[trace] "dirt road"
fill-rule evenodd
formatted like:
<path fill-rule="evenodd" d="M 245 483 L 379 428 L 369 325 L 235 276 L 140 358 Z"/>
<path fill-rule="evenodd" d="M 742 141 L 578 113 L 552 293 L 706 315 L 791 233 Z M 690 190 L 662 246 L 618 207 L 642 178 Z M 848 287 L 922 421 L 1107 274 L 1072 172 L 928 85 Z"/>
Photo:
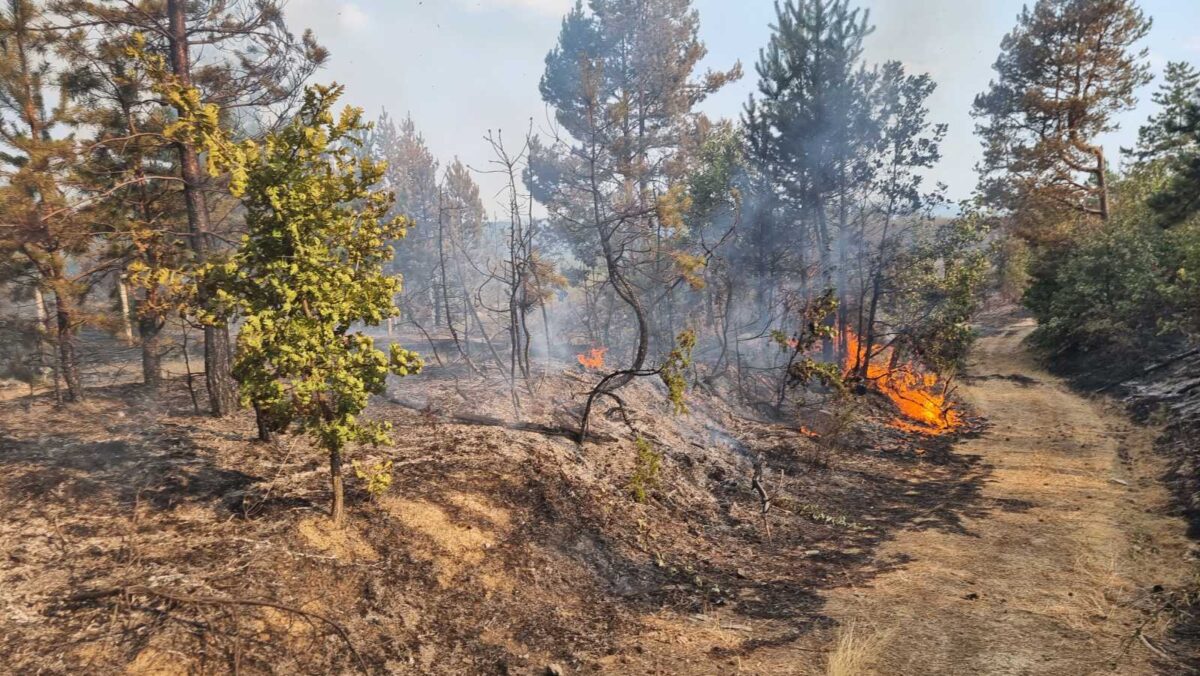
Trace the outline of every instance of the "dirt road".
<path fill-rule="evenodd" d="M 1183 522 L 1163 516 L 1166 496 L 1155 480 L 1158 468 L 1150 450 L 1151 434 L 1134 426 L 1118 411 L 1080 396 L 1036 366 L 1020 342 L 1032 328 L 1032 322 L 1020 322 L 979 340 L 966 396 L 991 425 L 983 436 L 963 443 L 956 452 L 977 455 L 991 468 L 982 496 L 1006 507 L 967 521 L 967 535 L 930 529 L 903 531 L 879 555 L 911 558 L 908 563 L 875 579 L 869 588 L 845 588 L 832 593 L 826 612 L 854 632 L 834 647 L 833 660 L 844 660 L 849 673 L 912 674 L 1154 674 L 1152 649 L 1134 635 L 1144 617 L 1135 607 L 1155 584 L 1171 584 L 1184 573 L 1186 546 Z"/>

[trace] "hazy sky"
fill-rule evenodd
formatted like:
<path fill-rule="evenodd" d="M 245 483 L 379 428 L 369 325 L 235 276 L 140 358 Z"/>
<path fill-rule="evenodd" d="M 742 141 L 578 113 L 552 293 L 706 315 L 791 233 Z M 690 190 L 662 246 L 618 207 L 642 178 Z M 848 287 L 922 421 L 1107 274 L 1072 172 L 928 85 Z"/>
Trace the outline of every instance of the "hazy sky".
<path fill-rule="evenodd" d="M 562 16 L 575 0 L 290 0 L 287 9 L 288 22 L 297 31 L 310 26 L 333 56 L 317 79 L 346 84 L 348 102 L 364 107 L 372 119 L 385 107 L 395 118 L 410 113 L 436 156 L 444 163 L 456 156 L 477 169 L 487 168 L 489 150 L 482 138 L 488 129 L 501 129 L 515 144 L 533 118 L 535 126 L 545 128 L 548 114 L 536 90 L 546 53 L 555 45 Z M 932 120 L 950 124 L 941 164 L 929 177 L 948 184 L 952 199 L 967 198 L 976 183 L 972 167 L 980 154 L 969 112 L 974 95 L 986 87 L 1002 36 L 1011 29 L 1023 4 L 1021 0 L 863 0 L 877 31 L 867 39 L 866 61 L 900 60 L 914 72 L 929 72 L 939 85 L 931 100 Z M 713 117 L 736 117 L 756 82 L 754 64 L 775 17 L 773 0 L 693 0 L 701 18 L 700 36 L 710 50 L 703 66 L 721 70 L 740 60 L 747 75 L 704 103 L 702 108 Z M 1200 65 L 1200 0 L 1142 0 L 1142 7 L 1155 21 L 1147 43 L 1153 69 L 1158 74 L 1167 60 L 1185 60 Z M 1138 126 L 1153 109 L 1149 99 L 1153 84 L 1143 92 L 1139 108 L 1122 119 L 1122 130 L 1104 141 L 1114 161 L 1119 145 L 1130 145 Z M 485 175 L 477 176 L 490 209 L 500 182 Z"/>

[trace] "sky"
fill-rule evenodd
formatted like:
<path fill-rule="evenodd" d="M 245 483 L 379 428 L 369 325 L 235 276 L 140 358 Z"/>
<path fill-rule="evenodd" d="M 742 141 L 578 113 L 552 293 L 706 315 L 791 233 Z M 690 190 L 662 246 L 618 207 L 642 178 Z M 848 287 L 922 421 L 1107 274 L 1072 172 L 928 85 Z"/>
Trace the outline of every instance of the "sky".
<path fill-rule="evenodd" d="M 532 122 L 535 130 L 548 128 L 551 115 L 540 99 L 537 87 L 547 52 L 555 45 L 562 17 L 575 0 L 289 0 L 285 11 L 289 25 L 297 32 L 310 27 L 333 55 L 316 79 L 346 84 L 346 102 L 363 108 L 372 120 L 385 108 L 394 118 L 410 114 L 443 167 L 456 156 L 473 169 L 487 171 L 492 152 L 483 138 L 491 129 L 516 145 Z M 949 124 L 941 162 L 927 180 L 944 182 L 953 201 L 969 197 L 975 185 L 974 165 L 981 154 L 969 112 L 974 96 L 987 87 L 1002 37 L 1013 27 L 1023 0 L 862 0 L 877 30 L 866 40 L 865 59 L 869 64 L 898 59 L 912 72 L 928 72 L 939 85 L 930 102 L 931 120 Z M 709 116 L 736 118 L 756 85 L 754 65 L 761 47 L 767 43 L 775 16 L 774 0 L 692 0 L 700 15 L 700 36 L 709 50 L 701 69 L 724 70 L 740 60 L 746 75 L 701 104 Z M 1141 6 L 1155 21 L 1145 45 L 1154 74 L 1159 75 L 1167 62 L 1185 60 L 1200 65 L 1200 0 L 1142 0 Z M 1155 110 L 1149 98 L 1158 80 L 1140 94 L 1138 108 L 1120 117 L 1121 130 L 1101 139 L 1114 162 L 1120 146 L 1133 144 L 1138 126 Z M 484 173 L 476 175 L 489 210 L 500 211 L 500 178 Z"/>

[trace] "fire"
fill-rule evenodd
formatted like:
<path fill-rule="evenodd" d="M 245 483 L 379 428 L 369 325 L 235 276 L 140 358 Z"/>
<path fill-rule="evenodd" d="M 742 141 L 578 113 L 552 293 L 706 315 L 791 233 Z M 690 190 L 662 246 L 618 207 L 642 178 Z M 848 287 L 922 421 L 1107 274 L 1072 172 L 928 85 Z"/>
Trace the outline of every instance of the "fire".
<path fill-rule="evenodd" d="M 804 426 L 800 426 L 799 431 L 802 435 L 812 439 L 820 439 L 820 434 L 810 428 Z"/>
<path fill-rule="evenodd" d="M 592 348 L 589 353 L 577 355 L 577 359 L 582 366 L 587 369 L 602 369 L 604 366 L 607 348 L 601 347 L 597 348 Z"/>
<path fill-rule="evenodd" d="M 907 419 L 898 418 L 892 421 L 892 426 L 905 431 L 936 435 L 951 431 L 962 425 L 961 415 L 946 398 L 937 375 L 920 373 L 916 365 L 908 361 L 891 367 L 892 355 L 889 347 L 874 356 L 867 368 L 867 378 L 877 390 L 889 398 Z M 847 356 L 843 366 L 848 370 L 853 369 L 863 356 L 864 347 L 856 334 L 848 331 L 846 336 Z"/>

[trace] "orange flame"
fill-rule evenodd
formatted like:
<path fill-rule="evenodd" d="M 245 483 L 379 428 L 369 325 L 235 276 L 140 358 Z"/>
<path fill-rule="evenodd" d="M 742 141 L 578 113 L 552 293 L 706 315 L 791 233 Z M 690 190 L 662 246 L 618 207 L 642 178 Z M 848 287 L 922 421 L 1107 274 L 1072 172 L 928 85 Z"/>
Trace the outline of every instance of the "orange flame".
<path fill-rule="evenodd" d="M 821 435 L 812 429 L 805 426 L 800 426 L 799 431 L 801 434 L 809 438 L 815 439 L 819 439 Z"/>
<path fill-rule="evenodd" d="M 608 348 L 600 347 L 591 349 L 589 353 L 577 355 L 577 359 L 582 366 L 587 369 L 594 369 L 598 370 L 604 367 L 606 350 Z"/>
<path fill-rule="evenodd" d="M 873 356 L 867 367 L 867 379 L 880 392 L 889 398 L 908 420 L 898 418 L 889 423 L 894 427 L 905 431 L 936 435 L 952 431 L 962 425 L 961 415 L 946 398 L 937 375 L 920 373 L 916 365 L 910 362 L 889 366 L 892 359 L 891 349 L 888 348 Z M 846 337 L 847 353 L 843 366 L 848 372 L 864 359 L 864 347 L 855 333 L 848 331 Z"/>

